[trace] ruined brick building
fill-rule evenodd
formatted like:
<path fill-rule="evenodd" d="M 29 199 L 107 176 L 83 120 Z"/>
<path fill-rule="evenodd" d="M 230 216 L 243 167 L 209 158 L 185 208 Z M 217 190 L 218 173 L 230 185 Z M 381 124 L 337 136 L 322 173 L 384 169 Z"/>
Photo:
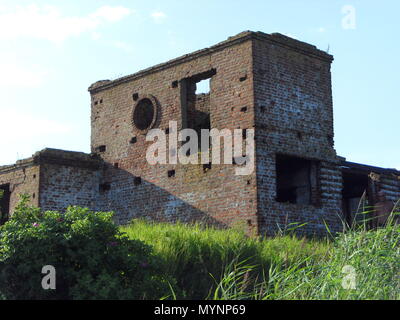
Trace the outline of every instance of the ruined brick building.
<path fill-rule="evenodd" d="M 388 200 L 395 201 L 400 198 L 400 172 L 393 169 L 386 169 L 347 162 L 336 154 L 334 147 L 333 114 L 330 67 L 334 57 L 313 46 L 279 34 L 267 34 L 259 32 L 243 32 L 218 44 L 112 81 L 98 81 L 89 87 L 91 98 L 91 154 L 51 149 L 46 149 L 14 164 L 0 167 L 0 187 L 5 193 L 0 207 L 7 215 L 15 208 L 20 193 L 29 193 L 33 204 L 45 209 L 63 210 L 69 205 L 79 205 L 98 210 L 115 210 L 117 222 L 123 224 L 136 217 L 144 217 L 164 221 L 186 221 L 199 220 L 228 226 L 237 223 L 244 223 L 250 231 L 272 234 L 280 227 L 294 222 L 307 224 L 301 229 L 308 233 L 324 233 L 326 222 L 334 232 L 342 229 L 341 217 L 350 221 L 364 192 L 372 205 L 378 192 L 384 193 Z M 177 121 L 179 128 L 255 128 L 255 169 L 251 175 L 240 176 L 233 173 L 235 165 L 197 165 L 185 164 L 149 165 L 144 155 L 149 144 L 144 137 L 151 127 L 167 130 L 170 119 Z M 210 92 L 205 94 L 196 94 L 196 82 L 209 80 Z"/>

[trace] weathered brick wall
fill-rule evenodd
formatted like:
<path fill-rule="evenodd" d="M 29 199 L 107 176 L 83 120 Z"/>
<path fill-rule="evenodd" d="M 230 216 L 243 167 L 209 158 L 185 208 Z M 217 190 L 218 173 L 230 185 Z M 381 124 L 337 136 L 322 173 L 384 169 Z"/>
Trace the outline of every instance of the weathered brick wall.
<path fill-rule="evenodd" d="M 89 208 L 95 210 L 102 210 L 101 204 L 98 200 L 101 173 L 99 161 L 90 157 L 90 155 L 74 152 L 68 152 L 60 150 L 48 149 L 37 154 L 40 162 L 40 207 L 44 210 L 57 210 L 62 212 L 70 205 L 76 205 Z"/>
<path fill-rule="evenodd" d="M 39 198 L 39 166 L 33 162 L 33 158 L 32 158 L 21 161 L 18 161 L 16 165 L 4 166 L 0 167 L 0 186 L 8 184 L 11 192 L 10 199 L 10 213 L 12 213 L 20 200 L 20 195 L 25 194 L 29 195 L 31 204 L 37 206 Z"/>
<path fill-rule="evenodd" d="M 40 195 L 40 205 L 43 210 L 57 210 L 63 212 L 69 205 L 76 205 L 90 208 L 94 210 L 100 210 L 102 209 L 98 202 L 99 185 L 100 177 L 99 171 L 95 171 L 90 169 L 53 164 L 43 164 L 42 169 Z"/>
<path fill-rule="evenodd" d="M 382 175 L 380 179 L 380 186 L 381 190 L 385 195 L 388 200 L 396 202 L 400 200 L 400 176 L 397 176 L 393 174 L 389 174 L 385 175 Z"/>
<path fill-rule="evenodd" d="M 254 124 L 252 81 L 250 76 L 252 71 L 252 43 L 246 36 L 237 40 L 230 39 L 229 45 L 221 44 L 174 60 L 167 63 L 112 82 L 103 82 L 103 87 L 97 88 L 98 84 L 90 88 L 92 99 L 92 136 L 91 143 L 93 152 L 99 145 L 105 145 L 107 150 L 100 155 L 109 165 L 105 170 L 104 183 L 109 183 L 112 188 L 102 194 L 107 209 L 115 210 L 118 214 L 120 223 L 125 223 L 135 217 L 147 217 L 167 221 L 184 220 L 204 220 L 218 224 L 230 225 L 242 220 L 252 229 L 257 229 L 256 204 L 256 185 L 255 172 L 249 176 L 235 176 L 233 165 L 212 165 L 211 170 L 203 170 L 203 165 L 149 165 L 144 155 L 151 142 L 145 142 L 145 134 L 138 134 L 132 124 L 133 94 L 137 93 L 139 97 L 153 95 L 158 100 L 159 112 L 155 128 L 166 129 L 170 120 L 178 121 L 178 129 L 182 128 L 182 111 L 181 82 L 176 86 L 172 85 L 174 81 L 179 81 L 215 69 L 216 73 L 211 80 L 211 89 L 209 101 L 211 116 L 211 127 L 221 129 L 253 128 Z M 168 170 L 175 170 L 175 176 L 168 177 Z M 135 185 L 135 177 L 141 177 L 141 183 Z M 130 140 L 135 136 L 137 141 L 131 145 Z M 247 112 L 241 109 L 246 106 Z"/>
<path fill-rule="evenodd" d="M 64 211 L 67 206 L 72 205 L 78 205 L 98 210 L 102 210 L 102 203 L 98 200 L 101 171 L 101 161 L 87 154 L 53 149 L 46 149 L 34 154 L 31 158 L 19 161 L 14 165 L 0 167 L 0 186 L 9 184 L 11 193 L 10 198 L 10 214 L 14 211 L 16 205 L 20 199 L 19 194 L 29 194 L 32 205 L 39 206 L 44 210 L 57 210 Z"/>
<path fill-rule="evenodd" d="M 188 127 L 196 130 L 200 136 L 201 132 L 199 128 L 209 127 L 207 128 L 210 129 L 210 94 L 201 94 L 197 95 L 193 95 L 195 96 L 191 99 L 193 100 L 188 103 L 187 113 L 187 117 Z"/>
<path fill-rule="evenodd" d="M 244 32 L 221 43 L 113 81 L 98 81 L 89 88 L 91 95 L 91 148 L 99 157 L 82 153 L 51 149 L 42 150 L 29 159 L 18 161 L 16 165 L 0 167 L 0 186 L 10 184 L 10 212 L 14 209 L 21 193 L 30 194 L 33 205 L 39 205 L 45 210 L 63 210 L 70 205 L 78 205 L 97 210 L 114 210 L 117 223 L 124 224 L 134 218 L 143 217 L 159 221 L 202 221 L 222 226 L 245 224 L 247 231 L 270 235 L 292 223 L 307 223 L 300 231 L 309 234 L 326 234 L 325 222 L 332 231 L 341 231 L 342 185 L 347 185 L 351 189 L 352 180 L 342 174 L 344 170 L 358 170 L 367 178 L 371 172 L 377 171 L 377 179 L 371 197 L 381 190 L 390 201 L 397 201 L 400 197 L 400 179 L 397 171 L 350 163 L 337 156 L 333 144 L 333 118 L 330 65 L 333 57 L 310 45 L 278 34 Z M 235 175 L 236 165 L 170 164 L 149 165 L 145 154 L 152 142 L 146 142 L 146 131 L 133 124 L 133 112 L 138 111 L 141 120 L 167 132 L 170 120 L 178 121 L 178 130 L 185 128 L 249 129 L 255 127 L 256 151 L 256 171 L 246 176 Z M 195 94 L 196 82 L 210 78 L 210 94 Z M 143 99 L 147 99 L 146 106 L 156 104 L 155 114 L 145 115 L 138 106 Z M 348 200 L 361 197 L 357 189 Z M 354 187 L 367 189 L 370 181 Z M 290 166 L 301 167 L 295 174 Z M 294 193 L 297 203 L 290 203 Z"/>
<path fill-rule="evenodd" d="M 331 57 L 312 46 L 280 35 L 272 35 L 267 37 L 261 36 L 254 41 L 254 80 L 256 127 L 256 145 L 258 200 L 258 211 L 260 218 L 260 232 L 270 234 L 278 230 L 278 225 L 282 226 L 292 223 L 307 223 L 303 230 L 308 233 L 325 233 L 324 219 L 333 230 L 339 230 L 341 225 L 338 216 L 341 206 L 341 174 L 333 144 L 333 124 L 330 69 Z M 297 204 L 277 202 L 276 165 L 276 154 L 285 154 L 321 162 L 318 176 L 320 198 L 317 204 Z"/>

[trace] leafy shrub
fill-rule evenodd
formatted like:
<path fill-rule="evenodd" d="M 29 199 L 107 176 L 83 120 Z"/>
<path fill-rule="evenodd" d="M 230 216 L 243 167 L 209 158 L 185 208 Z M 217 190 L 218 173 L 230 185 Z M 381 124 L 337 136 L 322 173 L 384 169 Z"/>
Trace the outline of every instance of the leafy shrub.
<path fill-rule="evenodd" d="M 0 227 L 0 295 L 8 299 L 152 299 L 159 298 L 169 291 L 168 283 L 160 275 L 159 263 L 151 251 L 151 247 L 138 240 L 132 240 L 127 238 L 112 221 L 112 213 L 100 212 L 93 212 L 88 209 L 77 207 L 69 207 L 64 214 L 52 211 L 43 212 L 39 209 L 27 205 L 28 198 L 24 197 L 11 218 L 4 226 Z M 46 265 L 53 265 L 56 270 L 56 290 L 44 290 L 41 284 L 43 276 L 41 268 Z"/>

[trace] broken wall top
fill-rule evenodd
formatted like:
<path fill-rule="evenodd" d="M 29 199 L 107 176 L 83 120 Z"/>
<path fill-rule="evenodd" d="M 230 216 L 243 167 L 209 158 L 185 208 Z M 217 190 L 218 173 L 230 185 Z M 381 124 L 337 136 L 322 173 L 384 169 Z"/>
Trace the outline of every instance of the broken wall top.
<path fill-rule="evenodd" d="M 82 152 L 78 152 L 68 151 L 57 149 L 47 148 L 35 153 L 32 157 L 25 159 L 19 160 L 14 164 L 10 165 L 0 166 L 0 174 L 32 166 L 32 165 L 53 164 L 85 168 L 96 170 L 100 168 L 101 160 L 95 155 L 87 154 Z"/>
<path fill-rule="evenodd" d="M 319 49 L 315 46 L 289 37 L 278 33 L 268 34 L 261 32 L 244 31 L 224 41 L 210 47 L 193 52 L 171 60 L 140 71 L 130 75 L 113 80 L 101 80 L 94 83 L 87 90 L 92 94 L 121 84 L 174 66 L 224 49 L 246 41 L 255 39 L 264 41 L 272 45 L 276 45 L 280 46 L 329 62 L 333 62 L 333 56 Z"/>
<path fill-rule="evenodd" d="M 392 175 L 398 176 L 400 179 L 400 171 L 399 171 L 395 169 L 388 168 L 384 168 L 373 166 L 362 164 L 346 161 L 342 160 L 341 165 L 342 170 L 351 172 L 366 173 L 375 172 L 373 173 Z"/>

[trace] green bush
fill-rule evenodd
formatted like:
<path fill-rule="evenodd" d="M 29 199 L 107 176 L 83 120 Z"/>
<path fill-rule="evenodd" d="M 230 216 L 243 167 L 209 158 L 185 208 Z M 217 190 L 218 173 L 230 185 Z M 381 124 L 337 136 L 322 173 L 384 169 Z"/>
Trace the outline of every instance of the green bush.
<path fill-rule="evenodd" d="M 160 276 L 161 272 L 157 259 L 152 253 L 151 247 L 138 240 L 132 240 L 127 238 L 112 221 L 112 213 L 100 212 L 94 212 L 78 207 L 69 207 L 64 214 L 52 211 L 41 212 L 40 209 L 26 205 L 28 200 L 25 196 L 16 209 L 11 219 L 4 226 L 0 227 L 0 295 L 7 299 L 158 299 L 169 292 L 168 282 Z M 56 273 L 56 290 L 44 290 L 41 284 L 43 276 L 41 268 L 46 265 L 51 265 L 55 267 Z"/>

